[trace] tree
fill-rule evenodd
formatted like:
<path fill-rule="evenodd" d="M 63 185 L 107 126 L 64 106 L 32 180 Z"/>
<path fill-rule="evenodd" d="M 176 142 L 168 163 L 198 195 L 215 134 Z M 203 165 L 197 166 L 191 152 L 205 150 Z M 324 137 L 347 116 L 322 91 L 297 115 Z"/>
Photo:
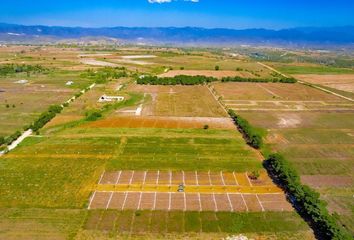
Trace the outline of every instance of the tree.
<path fill-rule="evenodd" d="M 220 68 L 217 64 L 215 67 L 216 72 L 217 71 L 221 70 L 220 69 Z"/>

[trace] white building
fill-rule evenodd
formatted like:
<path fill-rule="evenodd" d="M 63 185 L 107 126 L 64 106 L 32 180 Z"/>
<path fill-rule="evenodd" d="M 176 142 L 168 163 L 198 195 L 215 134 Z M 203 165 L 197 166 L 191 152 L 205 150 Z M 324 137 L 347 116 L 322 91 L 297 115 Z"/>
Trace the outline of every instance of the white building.
<path fill-rule="evenodd" d="M 119 101 L 123 101 L 125 98 L 122 96 L 111 96 L 103 95 L 99 98 L 98 102 L 110 102 Z"/>

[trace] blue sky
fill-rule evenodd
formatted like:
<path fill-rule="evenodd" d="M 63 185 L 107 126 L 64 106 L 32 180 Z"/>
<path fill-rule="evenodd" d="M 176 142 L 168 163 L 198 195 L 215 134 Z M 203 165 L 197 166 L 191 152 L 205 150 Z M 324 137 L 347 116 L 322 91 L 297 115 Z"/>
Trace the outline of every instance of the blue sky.
<path fill-rule="evenodd" d="M 44 25 L 77 26 L 91 27 L 112 26 L 178 26 L 194 26 L 211 28 L 220 27 L 241 29 L 246 28 L 272 28 L 277 29 L 282 28 L 304 26 L 331 26 L 354 25 L 354 0 L 348 0 L 235 0 L 63 0 L 59 1 L 41 0 L 0 0 L 0 22 L 24 24 L 29 25 L 39 24 Z"/>

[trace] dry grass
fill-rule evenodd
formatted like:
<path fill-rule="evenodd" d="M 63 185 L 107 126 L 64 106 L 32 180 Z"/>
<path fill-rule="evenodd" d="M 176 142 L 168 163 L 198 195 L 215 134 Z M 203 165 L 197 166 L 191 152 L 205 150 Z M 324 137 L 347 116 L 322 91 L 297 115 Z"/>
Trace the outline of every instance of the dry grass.
<path fill-rule="evenodd" d="M 226 117 L 227 115 L 225 112 L 214 98 L 206 86 L 158 86 L 136 85 L 131 85 L 128 90 L 142 92 L 151 95 L 151 102 L 144 106 L 144 115 L 163 116 L 192 117 Z"/>

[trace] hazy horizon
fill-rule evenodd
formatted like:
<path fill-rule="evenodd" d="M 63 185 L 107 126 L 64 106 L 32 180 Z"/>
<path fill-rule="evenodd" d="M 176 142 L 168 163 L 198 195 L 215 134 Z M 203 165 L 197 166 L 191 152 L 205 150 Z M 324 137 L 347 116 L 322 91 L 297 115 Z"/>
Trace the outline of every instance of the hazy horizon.
<path fill-rule="evenodd" d="M 348 0 L 328 1 L 306 1 L 302 0 L 290 3 L 278 0 L 264 1 L 256 0 L 252 2 L 241 0 L 243 1 L 222 0 L 218 1 L 210 0 L 136 0 L 132 1 L 124 0 L 112 0 L 104 1 L 92 0 L 89 4 L 83 0 L 73 1 L 63 0 L 55 4 L 43 0 L 39 0 L 34 4 L 25 0 L 16 1 L 4 0 L 0 12 L 0 22 L 24 25 L 39 25 L 73 27 L 114 27 L 118 26 L 131 27 L 184 27 L 189 26 L 193 27 L 214 28 L 244 29 L 253 28 L 279 29 L 301 27 L 325 27 L 354 25 L 354 3 Z"/>

